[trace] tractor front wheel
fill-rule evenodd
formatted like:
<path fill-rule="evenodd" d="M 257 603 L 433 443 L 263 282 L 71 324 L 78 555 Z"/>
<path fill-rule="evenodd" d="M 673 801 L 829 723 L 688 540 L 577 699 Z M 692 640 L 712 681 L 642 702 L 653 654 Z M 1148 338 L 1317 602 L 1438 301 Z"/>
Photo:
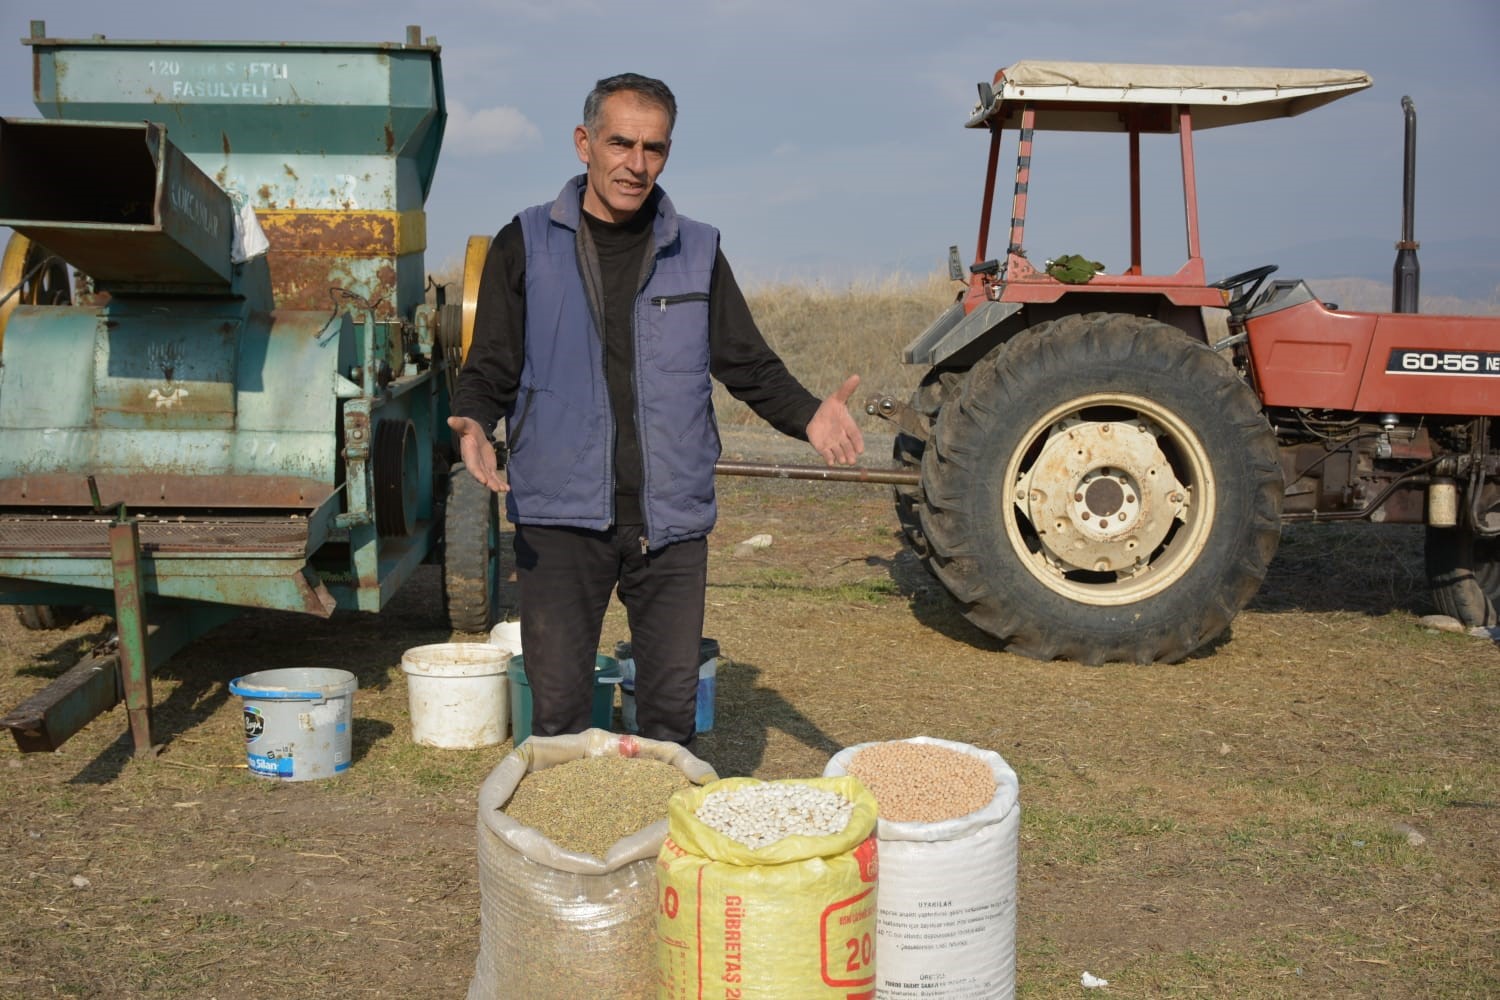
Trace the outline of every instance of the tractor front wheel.
<path fill-rule="evenodd" d="M 1500 623 L 1497 607 L 1500 603 L 1500 538 L 1479 536 L 1468 523 L 1467 516 L 1460 516 L 1458 526 L 1447 528 L 1427 527 L 1425 542 L 1425 560 L 1427 576 L 1435 604 L 1440 612 L 1456 619 L 1468 627 L 1491 627 Z"/>
<path fill-rule="evenodd" d="M 1279 541 L 1282 482 L 1275 441 L 1254 394 L 1223 358 L 1170 325 L 1136 316 L 1100 313 L 1065 317 L 1038 325 L 991 352 L 970 371 L 957 398 L 944 405 L 923 455 L 921 529 L 930 549 L 928 566 L 962 604 L 966 617 L 1018 653 L 1043 660 L 1176 662 L 1222 632 L 1258 589 Z"/>

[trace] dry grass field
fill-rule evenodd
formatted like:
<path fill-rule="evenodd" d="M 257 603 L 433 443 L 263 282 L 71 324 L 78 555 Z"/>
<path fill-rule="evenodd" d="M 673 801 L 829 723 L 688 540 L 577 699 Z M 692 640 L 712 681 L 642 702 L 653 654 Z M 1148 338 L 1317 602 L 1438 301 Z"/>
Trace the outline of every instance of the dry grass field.
<path fill-rule="evenodd" d="M 1086 667 L 1016 658 L 971 626 L 902 545 L 888 487 L 722 478 L 720 526 L 711 540 L 707 631 L 722 647 L 717 724 L 698 749 L 723 775 L 815 776 L 836 750 L 857 742 L 927 734 L 996 749 L 1019 773 L 1022 809 L 1017 940 L 1020 997 L 1076 997 L 1083 971 L 1110 980 L 1101 997 L 1471 997 L 1500 995 L 1500 648 L 1485 640 L 1426 629 L 1419 529 L 1361 525 L 1289 527 L 1264 588 L 1223 638 L 1180 665 Z M 7 741 L 0 755 L 0 997 L 175 998 L 463 997 L 479 943 L 474 793 L 509 745 L 463 752 L 413 745 L 401 652 L 447 639 L 436 568 L 425 565 L 382 613 L 318 619 L 252 612 L 189 645 L 155 677 L 157 759 L 131 759 L 122 708 L 102 716 L 55 754 L 20 755 Z M 892 355 L 952 297 L 947 282 L 819 295 L 759 292 L 754 303 L 772 339 L 816 392 L 836 387 L 846 367 L 866 376 L 866 389 L 906 392 Z M 353 767 L 335 780 L 278 784 L 245 772 L 240 706 L 226 682 L 255 669 L 335 666 L 356 673 Z M 30 632 L 0 613 L 0 700 L 7 708 L 37 689 L 109 633 L 100 616 L 61 632 Z M 799 445 L 745 428 L 726 411 L 726 453 L 743 459 L 800 460 Z M 872 423 L 867 464 L 885 464 L 890 444 Z M 612 607 L 600 648 L 626 637 L 622 611 Z M 745 553 L 737 543 L 763 532 L 774 544 Z"/>

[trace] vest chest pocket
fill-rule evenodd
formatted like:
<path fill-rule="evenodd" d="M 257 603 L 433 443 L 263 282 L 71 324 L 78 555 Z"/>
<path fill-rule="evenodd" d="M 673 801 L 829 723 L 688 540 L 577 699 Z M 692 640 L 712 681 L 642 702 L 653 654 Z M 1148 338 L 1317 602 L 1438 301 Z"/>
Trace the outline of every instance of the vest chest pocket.
<path fill-rule="evenodd" d="M 641 352 L 659 371 L 674 373 L 701 373 L 709 368 L 709 295 L 705 292 L 688 292 L 679 294 L 651 296 L 641 310 L 638 327 L 641 337 Z"/>

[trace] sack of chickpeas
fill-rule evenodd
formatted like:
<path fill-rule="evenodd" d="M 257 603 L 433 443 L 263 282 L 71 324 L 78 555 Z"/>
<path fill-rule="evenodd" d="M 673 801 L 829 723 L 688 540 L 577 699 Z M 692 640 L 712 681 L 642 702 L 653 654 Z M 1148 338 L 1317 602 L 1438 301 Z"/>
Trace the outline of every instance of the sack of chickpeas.
<path fill-rule="evenodd" d="M 1016 870 L 1020 816 L 1017 776 L 999 754 L 966 744 L 920 736 L 908 740 L 859 744 L 837 753 L 824 770 L 827 776 L 852 775 L 860 779 L 876 799 L 879 816 L 877 827 L 881 867 L 877 928 L 878 971 L 877 1000 L 1001 1000 L 1015 995 Z"/>
<path fill-rule="evenodd" d="M 592 729 L 578 735 L 530 738 L 503 758 L 479 790 L 477 823 L 481 913 L 479 950 L 467 1000 L 579 1000 L 596 997 L 647 1000 L 655 995 L 654 921 L 657 904 L 655 864 L 667 830 L 667 802 L 676 791 L 718 779 L 712 767 L 679 745 Z"/>
<path fill-rule="evenodd" d="M 711 996 L 725 1000 L 869 1000 L 874 996 L 877 853 L 874 834 L 875 802 L 857 779 L 844 777 L 764 782 L 749 778 L 731 778 L 675 793 L 669 806 L 669 831 L 658 858 L 659 905 L 657 919 L 658 1000 L 687 1000 Z"/>

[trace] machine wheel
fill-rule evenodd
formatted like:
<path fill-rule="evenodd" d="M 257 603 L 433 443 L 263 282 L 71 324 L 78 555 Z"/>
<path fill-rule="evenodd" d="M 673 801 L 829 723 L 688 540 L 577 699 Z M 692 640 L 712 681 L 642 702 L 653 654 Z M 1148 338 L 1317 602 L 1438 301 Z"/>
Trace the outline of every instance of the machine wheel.
<path fill-rule="evenodd" d="M 0 305 L 0 344 L 3 344 L 4 332 L 10 315 L 17 305 L 66 305 L 72 302 L 67 269 L 64 263 L 41 245 L 17 233 L 11 235 L 0 258 L 0 296 L 8 296 Z"/>
<path fill-rule="evenodd" d="M 1425 564 L 1434 602 L 1441 613 L 1456 619 L 1468 627 L 1491 627 L 1500 623 L 1496 607 L 1500 602 L 1500 539 L 1477 536 L 1465 517 L 1460 517 L 1458 526 L 1451 528 L 1427 528 L 1425 540 Z"/>
<path fill-rule="evenodd" d="M 461 462 L 450 468 L 444 512 L 444 534 L 443 551 L 444 603 L 451 629 L 471 633 L 486 633 L 498 619 L 501 567 L 500 523 L 497 495 L 474 479 Z"/>
<path fill-rule="evenodd" d="M 24 628 L 34 631 L 46 631 L 64 629 L 80 621 L 88 615 L 87 608 L 80 606 L 31 605 L 16 605 L 17 617 Z"/>
<path fill-rule="evenodd" d="M 405 537 L 415 530 L 419 500 L 420 457 L 414 425 L 410 419 L 388 419 L 377 422 L 374 438 L 374 452 L 376 515 L 377 530 L 382 537 Z"/>
<path fill-rule="evenodd" d="M 929 567 L 961 603 L 968 619 L 1021 654 L 1044 660 L 1173 662 L 1220 634 L 1256 592 L 1279 542 L 1282 480 L 1274 437 L 1253 393 L 1220 356 L 1171 326 L 1134 315 L 1088 314 L 1042 323 L 988 354 L 969 372 L 960 397 L 942 409 L 922 461 L 925 501 L 920 522 L 931 549 Z"/>
<path fill-rule="evenodd" d="M 463 272 L 459 328 L 456 336 L 458 351 L 456 371 L 466 360 L 473 338 L 478 296 L 484 267 L 492 237 L 484 236 L 470 236 L 466 244 Z"/>

